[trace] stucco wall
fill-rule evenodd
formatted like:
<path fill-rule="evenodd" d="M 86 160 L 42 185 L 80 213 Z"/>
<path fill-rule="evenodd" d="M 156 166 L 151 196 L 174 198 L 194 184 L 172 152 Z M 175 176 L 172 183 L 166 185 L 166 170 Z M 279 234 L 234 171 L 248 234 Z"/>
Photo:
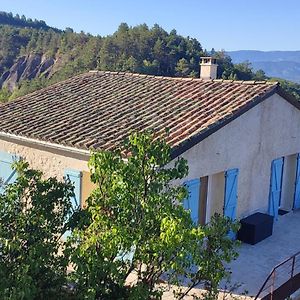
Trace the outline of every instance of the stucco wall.
<path fill-rule="evenodd" d="M 186 152 L 181 156 L 188 160 L 189 168 L 189 176 L 182 181 L 210 175 L 208 194 L 215 184 L 210 183 L 213 175 L 232 168 L 239 168 L 238 187 L 238 204 L 237 213 L 240 218 L 255 211 L 267 211 L 271 164 L 272 160 L 279 157 L 291 155 L 300 152 L 300 111 L 279 96 L 275 94 L 219 130 Z M 84 171 L 88 171 L 87 163 L 88 157 L 80 157 L 66 152 L 43 148 L 24 143 L 13 143 L 7 140 L 0 140 L 0 151 L 10 152 L 21 156 L 27 160 L 33 168 L 41 169 L 48 176 L 55 176 L 62 178 L 64 170 L 68 168 Z M 213 214 L 214 208 L 219 211 L 224 203 L 208 203 L 208 214 Z M 216 194 L 222 193 L 224 188 L 220 183 Z M 208 195 L 208 202 L 210 201 L 212 195 Z"/>
<path fill-rule="evenodd" d="M 6 140 L 0 139 L 0 151 L 2 151 L 16 155 L 21 157 L 29 163 L 32 168 L 40 170 L 48 177 L 54 176 L 62 180 L 64 173 L 64 169 L 72 169 L 80 171 L 89 171 L 87 164 L 88 157 L 76 157 L 76 155 L 71 154 L 67 152 L 46 148 L 29 144 L 23 142 L 18 144 L 15 142 L 11 142 Z"/>
<path fill-rule="evenodd" d="M 276 94 L 269 98 L 236 119 L 192 148 L 185 152 L 182 156 L 188 160 L 189 168 L 189 176 L 182 181 L 192 179 L 214 174 L 233 168 L 239 168 L 238 187 L 238 202 L 237 215 L 240 217 L 245 216 L 255 211 L 267 211 L 268 207 L 268 198 L 270 181 L 271 161 L 277 158 L 293 154 L 300 152 L 300 111 L 278 95 Z"/>
<path fill-rule="evenodd" d="M 225 176 L 224 172 L 219 172 L 221 173 L 214 174 L 209 177 L 208 184 L 207 205 L 206 218 L 206 222 L 209 222 L 210 218 L 215 214 L 213 213 L 217 213 L 221 215 L 223 214 L 223 208 L 225 189 L 224 190 L 225 182 Z"/>

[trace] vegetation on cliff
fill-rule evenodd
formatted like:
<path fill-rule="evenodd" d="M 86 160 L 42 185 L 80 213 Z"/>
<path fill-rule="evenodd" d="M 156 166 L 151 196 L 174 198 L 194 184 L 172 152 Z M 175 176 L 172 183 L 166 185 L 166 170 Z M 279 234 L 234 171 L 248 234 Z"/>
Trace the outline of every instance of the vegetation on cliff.
<path fill-rule="evenodd" d="M 230 57 L 223 51 L 217 53 L 213 50 L 209 53 L 203 49 L 199 41 L 194 38 L 181 36 L 174 30 L 167 32 L 157 24 L 150 28 L 146 24 L 130 27 L 126 23 L 122 23 L 114 34 L 105 37 L 97 36 L 82 32 L 76 34 L 70 27 L 62 31 L 47 25 L 44 21 L 32 20 L 24 17 L 14 16 L 10 13 L 0 12 L 0 88 L 0 102 L 9 100 L 70 77 L 76 74 L 93 69 L 116 71 L 123 71 L 166 76 L 199 77 L 199 60 L 201 55 L 214 54 L 218 59 L 218 77 L 226 79 L 253 80 L 265 80 L 266 76 L 263 71 L 253 72 L 251 65 L 247 63 L 233 64 Z M 297 97 L 300 93 L 300 85 L 291 85 L 285 81 L 284 85 L 287 89 L 291 89 Z"/>

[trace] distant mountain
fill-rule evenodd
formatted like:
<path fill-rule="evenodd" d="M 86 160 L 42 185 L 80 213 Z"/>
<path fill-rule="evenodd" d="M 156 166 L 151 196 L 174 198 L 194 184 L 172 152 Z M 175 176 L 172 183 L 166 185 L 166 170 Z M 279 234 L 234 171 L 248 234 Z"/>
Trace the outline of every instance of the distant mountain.
<path fill-rule="evenodd" d="M 227 53 L 232 59 L 233 63 L 239 63 L 247 61 L 251 62 L 254 70 L 256 71 L 260 69 L 264 70 L 267 76 L 273 77 L 277 77 L 292 81 L 300 84 L 300 51 L 267 51 L 245 50 L 241 50 L 239 51 L 232 51 Z"/>

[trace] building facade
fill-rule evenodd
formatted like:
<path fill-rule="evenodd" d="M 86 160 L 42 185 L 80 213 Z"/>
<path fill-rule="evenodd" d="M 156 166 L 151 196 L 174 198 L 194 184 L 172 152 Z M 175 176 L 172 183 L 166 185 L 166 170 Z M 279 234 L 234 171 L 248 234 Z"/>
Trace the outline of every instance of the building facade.
<path fill-rule="evenodd" d="M 173 161 L 179 156 L 187 159 L 189 166 L 189 176 L 177 184 L 186 184 L 189 190 L 189 198 L 185 202 L 185 206 L 190 209 L 195 223 L 207 223 L 215 212 L 237 219 L 258 211 L 266 212 L 277 217 L 279 209 L 288 211 L 300 207 L 300 166 L 299 162 L 300 144 L 300 105 L 292 96 L 286 95 L 276 83 L 193 79 L 181 79 L 123 73 L 101 72 L 93 72 L 78 76 L 0 106 L 0 175 L 3 179 L 4 185 L 15 180 L 15 174 L 11 167 L 12 160 L 22 158 L 29 162 L 31 167 L 43 171 L 46 176 L 55 176 L 61 179 L 68 175 L 75 185 L 76 202 L 82 205 L 93 188 L 87 164 L 91 150 L 114 150 L 130 132 L 154 129 L 158 136 L 164 136 L 166 127 L 170 132 L 167 141 L 171 146 Z"/>

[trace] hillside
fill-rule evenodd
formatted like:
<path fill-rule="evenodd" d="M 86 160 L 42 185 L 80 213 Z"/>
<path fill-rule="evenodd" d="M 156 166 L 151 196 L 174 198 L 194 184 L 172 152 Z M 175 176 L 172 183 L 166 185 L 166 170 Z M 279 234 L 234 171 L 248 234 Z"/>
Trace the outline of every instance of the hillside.
<path fill-rule="evenodd" d="M 27 27 L 39 29 L 44 29 L 46 30 L 51 29 L 55 31 L 61 31 L 56 28 L 51 27 L 46 24 L 45 21 L 41 20 L 34 19 L 34 20 L 27 18 L 23 15 L 20 17 L 17 13 L 14 17 L 12 13 L 1 12 L 0 10 L 0 24 L 5 25 L 9 25 L 23 27 Z"/>
<path fill-rule="evenodd" d="M 10 13 L 0 12 L 0 101 L 6 101 L 44 87 L 48 85 L 68 78 L 76 74 L 95 69 L 101 70 L 120 71 L 167 76 L 194 77 L 199 77 L 199 60 L 201 56 L 209 54 L 203 50 L 200 42 L 193 38 L 181 36 L 174 30 L 167 32 L 157 24 L 150 28 L 145 24 L 131 27 L 124 23 L 120 24 L 118 30 L 111 35 L 103 37 L 89 34 L 83 32 L 77 33 L 70 28 L 62 30 L 48 26 L 44 21 L 32 20 L 25 17 L 14 16 Z M 230 57 L 224 52 L 212 52 L 218 60 L 218 77 L 226 79 L 255 80 L 265 80 L 266 76 L 261 70 L 253 71 L 250 65 L 246 63 L 233 64 Z M 295 86 L 293 92 L 300 95 L 300 86 Z"/>
<path fill-rule="evenodd" d="M 300 51 L 265 51 L 243 50 L 240 51 L 236 51 L 228 52 L 232 59 L 233 63 L 239 63 L 247 61 L 251 62 L 254 70 L 263 69 L 267 76 L 273 77 L 277 77 L 292 81 L 300 84 Z"/>

